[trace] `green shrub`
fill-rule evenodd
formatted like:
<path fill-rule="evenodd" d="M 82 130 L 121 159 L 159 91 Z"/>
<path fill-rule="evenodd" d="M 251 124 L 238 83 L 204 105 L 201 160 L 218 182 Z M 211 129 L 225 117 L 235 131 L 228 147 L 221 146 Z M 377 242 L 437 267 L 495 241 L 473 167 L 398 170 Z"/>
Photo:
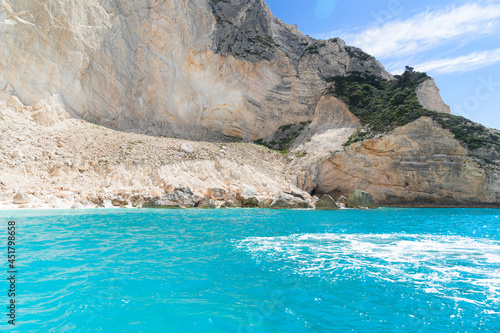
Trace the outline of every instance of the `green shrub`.
<path fill-rule="evenodd" d="M 299 124 L 294 124 L 284 125 L 279 128 L 277 133 L 279 138 L 278 142 L 276 141 L 277 139 L 276 135 L 266 140 L 261 139 L 254 141 L 254 143 L 265 146 L 269 148 L 277 151 L 281 153 L 285 156 L 287 156 L 289 150 L 293 144 L 293 141 L 299 137 L 301 133 L 310 122 L 302 122 Z M 271 140 L 273 141 L 268 142 L 267 140 Z"/>
<path fill-rule="evenodd" d="M 280 127 L 279 130 L 281 132 L 287 131 L 287 130 L 291 129 L 292 125 L 284 125 Z"/>
<path fill-rule="evenodd" d="M 315 45 L 309 45 L 306 50 L 308 52 L 311 54 L 318 54 L 319 52 L 318 47 Z"/>
<path fill-rule="evenodd" d="M 330 93 L 346 103 L 349 107 L 350 111 L 360 119 L 363 129 L 358 129 L 348 140 L 344 145 L 345 146 L 386 133 L 397 127 L 402 126 L 414 121 L 423 116 L 430 117 L 440 125 L 454 134 L 455 138 L 470 150 L 491 146 L 498 147 L 500 143 L 500 136 L 489 132 L 486 128 L 460 116 L 436 112 L 424 109 L 419 102 L 416 93 L 417 87 L 428 78 L 426 73 L 415 72 L 410 66 L 407 70 L 393 81 L 383 80 L 373 76 L 357 74 L 344 77 L 332 77 L 327 80 L 334 83 L 334 87 Z"/>
<path fill-rule="evenodd" d="M 302 152 L 297 152 L 295 153 L 295 157 L 299 158 L 303 157 L 307 155 L 307 152 L 305 151 L 300 151 Z"/>

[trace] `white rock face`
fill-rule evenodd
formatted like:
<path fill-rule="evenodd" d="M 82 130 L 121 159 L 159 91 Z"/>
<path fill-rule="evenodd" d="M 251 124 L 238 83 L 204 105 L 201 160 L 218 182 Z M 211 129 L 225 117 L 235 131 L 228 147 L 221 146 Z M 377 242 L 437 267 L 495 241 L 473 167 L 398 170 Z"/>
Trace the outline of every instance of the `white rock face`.
<path fill-rule="evenodd" d="M 243 184 L 253 187 L 253 191 L 240 191 L 245 205 L 255 205 L 295 186 L 307 191 L 347 193 L 354 185 L 361 189 L 374 189 L 387 196 L 378 200 L 394 203 L 392 191 L 397 188 L 394 196 L 412 200 L 423 190 L 416 185 L 408 195 L 402 190 L 415 179 L 422 179 L 430 190 L 457 197 L 457 202 L 498 202 L 498 172 L 487 171 L 468 162 L 466 153 L 447 134 L 444 143 L 452 142 L 454 149 L 438 154 L 426 155 L 427 148 L 441 144 L 438 134 L 413 139 L 425 126 L 420 122 L 404 129 L 417 128 L 408 135 L 400 132 L 356 145 L 357 149 L 341 147 L 361 123 L 344 103 L 330 95 L 335 77 L 364 72 L 386 80 L 393 78 L 374 58 L 336 38 L 325 41 L 315 40 L 273 17 L 263 0 L 174 0 L 162 1 L 140 0 L 128 1 L 106 0 L 0 0 L 0 118 L 0 183 L 0 200 L 12 205 L 13 197 L 19 190 L 29 194 L 30 205 L 46 204 L 60 207 L 79 202 L 86 207 L 93 205 L 120 206 L 135 200 L 137 195 L 159 196 L 174 192 L 176 186 L 189 186 L 201 193 L 210 188 L 221 189 L 220 197 L 237 203 L 236 189 Z M 308 124 L 293 138 L 288 158 L 248 143 L 231 143 L 220 133 L 249 140 L 273 137 L 282 126 Z M 434 164 L 410 172 L 393 164 L 400 159 L 410 141 L 412 155 L 446 165 L 457 154 L 463 155 L 456 167 L 469 163 L 466 170 L 455 178 L 446 178 L 447 168 L 430 180 L 424 177 L 429 172 L 434 177 Z M 449 113 L 433 80 L 427 80 L 417 91 L 420 103 L 428 109 Z M 472 198 L 460 195 L 471 192 L 468 188 L 452 186 L 456 179 L 468 179 L 478 178 Z M 446 181 L 451 189 L 445 191 L 435 184 Z M 388 186 L 376 186 L 382 179 Z M 387 181 L 387 174 L 397 176 Z M 496 155 L 490 161 L 497 163 Z"/>
<path fill-rule="evenodd" d="M 356 71 L 368 72 L 387 78 L 391 77 L 375 59 L 362 54 L 357 49 L 346 47 L 342 40 L 317 41 L 303 35 L 297 30 L 274 18 L 263 1 L 232 1 L 230 8 L 212 0 L 128 1 L 98 0 L 1 0 L 0 6 L 0 89 L 7 95 L 15 95 L 27 106 L 50 104 L 54 108 L 46 114 L 37 114 L 34 120 L 45 126 L 52 126 L 68 115 L 60 109 L 62 104 L 70 115 L 117 129 L 147 133 L 206 138 L 207 133 L 215 132 L 254 140 L 272 134 L 282 125 L 310 120 L 323 93 L 330 85 L 324 78 Z M 226 38 L 214 44 L 227 30 L 223 23 L 230 19 L 236 27 L 231 30 L 262 32 L 253 43 L 239 45 Z M 270 54 L 269 59 L 251 55 L 254 45 L 259 45 L 261 54 Z M 317 45 L 317 53 L 307 51 L 308 44 Z M 238 46 L 242 53 L 235 53 Z"/>
<path fill-rule="evenodd" d="M 444 103 L 440 95 L 440 92 L 433 78 L 430 78 L 420 84 L 416 91 L 418 99 L 422 106 L 427 109 L 430 110 L 443 113 L 451 113 L 451 109 L 448 105 Z"/>
<path fill-rule="evenodd" d="M 333 96 L 327 96 L 321 98 L 316 108 L 311 124 L 301 134 L 296 140 L 292 148 L 291 152 L 300 156 L 306 152 L 305 156 L 299 158 L 295 158 L 288 166 L 288 170 L 293 174 L 297 175 L 297 186 L 307 191 L 312 191 L 316 186 L 316 178 L 317 168 L 320 162 L 328 157 L 333 153 L 342 150 L 342 146 L 355 131 L 360 124 L 359 119 L 352 114 L 348 109 L 347 105 Z"/>

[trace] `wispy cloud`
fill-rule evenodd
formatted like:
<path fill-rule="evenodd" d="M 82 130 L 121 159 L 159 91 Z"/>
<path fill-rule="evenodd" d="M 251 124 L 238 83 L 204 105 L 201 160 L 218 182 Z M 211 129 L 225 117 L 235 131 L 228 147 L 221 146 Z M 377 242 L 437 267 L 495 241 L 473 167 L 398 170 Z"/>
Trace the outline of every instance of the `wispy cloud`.
<path fill-rule="evenodd" d="M 431 61 L 426 62 L 415 66 L 415 69 L 419 71 L 427 72 L 431 71 L 435 73 L 445 74 L 459 72 L 465 72 L 475 70 L 481 68 L 500 62 L 500 48 L 494 50 L 479 52 L 475 52 L 467 55 L 454 58 L 450 58 Z"/>
<path fill-rule="evenodd" d="M 381 25 L 373 27 L 362 32 L 354 34 L 346 34 L 339 36 L 349 43 L 358 47 L 379 58 L 407 56 L 432 49 L 448 42 L 473 36 L 494 34 L 500 32 L 500 3 L 490 3 L 468 4 L 458 7 L 451 7 L 446 10 L 435 12 L 428 11 L 414 16 L 406 20 L 394 20 Z"/>

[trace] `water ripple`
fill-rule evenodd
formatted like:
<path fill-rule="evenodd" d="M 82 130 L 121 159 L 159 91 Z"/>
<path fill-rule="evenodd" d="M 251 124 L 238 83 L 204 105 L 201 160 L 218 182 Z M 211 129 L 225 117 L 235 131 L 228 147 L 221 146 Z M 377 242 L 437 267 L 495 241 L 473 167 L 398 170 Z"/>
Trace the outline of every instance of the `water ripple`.
<path fill-rule="evenodd" d="M 411 283 L 427 293 L 484 306 L 498 306 L 500 297 L 500 242 L 492 240 L 455 236 L 398 234 L 300 234 L 283 237 L 251 237 L 234 242 L 238 249 L 251 253 L 254 259 L 271 270 L 284 270 L 307 277 L 317 277 L 333 281 L 370 278 L 379 281 L 386 281 L 396 283 Z"/>

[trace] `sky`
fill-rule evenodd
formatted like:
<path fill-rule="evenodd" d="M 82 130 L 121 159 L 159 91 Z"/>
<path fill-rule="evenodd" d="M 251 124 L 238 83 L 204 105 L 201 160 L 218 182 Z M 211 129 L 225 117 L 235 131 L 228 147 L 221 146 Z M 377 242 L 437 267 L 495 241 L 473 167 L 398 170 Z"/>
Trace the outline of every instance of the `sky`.
<path fill-rule="evenodd" d="M 462 116 L 492 128 L 500 129 L 500 0 L 479 0 L 475 1 L 453 0 L 310 0 L 267 0 L 268 5 L 275 16 L 290 24 L 296 24 L 304 34 L 320 39 L 339 37 L 345 40 L 347 44 L 358 47 L 377 58 L 388 71 L 394 74 L 402 74 L 406 65 L 410 66 L 433 77 L 441 91 L 444 102 L 451 106 L 453 114 Z"/>

